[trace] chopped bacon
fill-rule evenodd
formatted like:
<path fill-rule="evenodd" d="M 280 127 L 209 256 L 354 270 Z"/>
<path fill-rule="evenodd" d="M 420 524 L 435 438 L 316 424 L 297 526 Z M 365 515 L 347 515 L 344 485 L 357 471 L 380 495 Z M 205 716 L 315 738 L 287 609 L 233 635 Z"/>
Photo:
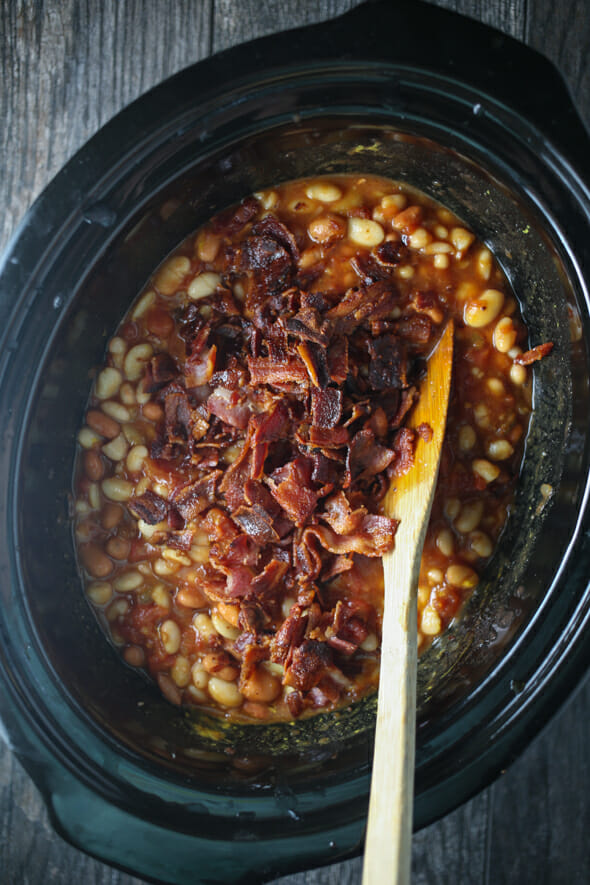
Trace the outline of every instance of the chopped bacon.
<path fill-rule="evenodd" d="M 269 443 L 274 442 L 281 438 L 286 432 L 289 420 L 289 412 L 287 406 L 282 400 L 274 404 L 270 412 L 258 414 L 253 420 L 255 425 L 253 437 L 255 443 Z"/>
<path fill-rule="evenodd" d="M 251 232 L 242 245 L 241 260 L 241 267 L 251 274 L 253 285 L 246 307 L 251 308 L 260 303 L 264 297 L 285 289 L 294 275 L 299 254 L 294 238 L 287 228 L 272 215 L 268 215 L 253 226 Z"/>
<path fill-rule="evenodd" d="M 545 343 L 538 345 L 514 358 L 514 362 L 520 365 L 527 366 L 547 356 L 553 350 L 553 342 L 545 342 Z"/>
<path fill-rule="evenodd" d="M 278 559 L 272 559 L 264 568 L 253 580 L 251 587 L 253 594 L 258 598 L 270 595 L 282 581 L 289 567 L 289 563 Z"/>
<path fill-rule="evenodd" d="M 416 429 L 417 434 L 426 442 L 430 442 L 433 437 L 433 431 L 431 426 L 423 421 Z"/>
<path fill-rule="evenodd" d="M 149 489 L 141 495 L 133 498 L 129 501 L 128 506 L 131 513 L 137 518 L 150 525 L 155 525 L 163 521 L 166 517 L 168 513 L 169 507 L 168 501 Z"/>
<path fill-rule="evenodd" d="M 392 548 L 398 521 L 390 518 L 371 514 L 362 506 L 353 511 L 344 493 L 340 492 L 326 503 L 326 509 L 320 516 L 329 526 L 308 526 L 303 533 L 303 539 L 313 534 L 324 548 L 335 554 L 359 553 L 371 557 L 381 556 Z"/>
<path fill-rule="evenodd" d="M 324 346 L 311 341 L 305 341 L 298 345 L 296 349 L 306 368 L 312 384 L 317 388 L 325 388 L 330 380 L 327 358 L 327 352 Z"/>
<path fill-rule="evenodd" d="M 393 428 L 399 428 L 403 423 L 407 415 L 418 399 L 418 390 L 414 387 L 409 387 L 401 392 L 401 397 L 396 397 L 394 410 L 390 413 L 390 426 Z"/>
<path fill-rule="evenodd" d="M 255 504 L 251 507 L 240 506 L 231 516 L 238 523 L 244 532 L 254 540 L 261 545 L 278 541 L 279 537 L 272 524 L 272 518 L 266 510 L 258 504 Z"/>
<path fill-rule="evenodd" d="M 309 441 L 311 445 L 321 448 L 340 448 L 348 445 L 350 438 L 349 429 L 341 425 L 336 427 L 329 428 L 312 426 L 309 430 Z"/>
<path fill-rule="evenodd" d="M 190 404 L 186 392 L 180 388 L 178 389 L 169 389 L 164 398 L 164 413 L 165 429 L 168 442 L 173 443 L 184 443 L 191 437 L 192 417 Z"/>
<path fill-rule="evenodd" d="M 272 385 L 289 383 L 304 384 L 308 383 L 308 373 L 305 365 L 298 356 L 291 356 L 283 362 L 276 362 L 268 358 L 260 357 L 248 357 L 247 361 L 250 374 L 250 383 L 254 386 L 265 384 Z"/>
<path fill-rule="evenodd" d="M 316 538 L 313 534 L 306 537 L 305 532 L 296 547 L 294 557 L 299 573 L 304 576 L 309 581 L 316 581 L 322 570 L 323 563 L 321 546 Z"/>
<path fill-rule="evenodd" d="M 251 412 L 243 395 L 241 395 L 236 391 L 230 391 L 223 387 L 217 387 L 207 400 L 207 407 L 211 413 L 215 415 L 226 423 L 239 429 L 246 429 Z"/>
<path fill-rule="evenodd" d="M 408 364 L 407 355 L 404 347 L 397 337 L 391 334 L 387 334 L 368 342 L 368 347 L 370 356 L 369 373 L 369 383 L 376 390 L 385 390 L 389 388 L 404 388 L 408 386 Z"/>
<path fill-rule="evenodd" d="M 261 207 L 258 201 L 255 197 L 249 196 L 243 202 L 236 207 L 232 207 L 219 213 L 211 219 L 210 225 L 213 232 L 221 234 L 228 237 L 236 234 L 250 221 L 259 213 Z"/>
<path fill-rule="evenodd" d="M 187 387 L 199 387 L 209 382 L 214 374 L 216 361 L 217 349 L 216 345 L 214 345 L 204 350 L 196 351 L 186 358 L 184 371 Z"/>
<path fill-rule="evenodd" d="M 352 480 L 359 478 L 363 479 L 384 472 L 396 457 L 396 452 L 379 444 L 375 440 L 375 435 L 373 431 L 367 428 L 356 433 L 349 445 L 348 466 Z"/>
<path fill-rule="evenodd" d="M 304 614 L 300 605 L 294 605 L 289 614 L 271 641 L 271 658 L 274 662 L 284 664 L 288 659 L 292 653 L 292 649 L 298 646 L 303 640 L 307 626 L 308 618 Z"/>
<path fill-rule="evenodd" d="M 239 564 L 257 567 L 260 559 L 260 548 L 254 540 L 246 534 L 240 534 L 232 538 L 227 548 L 223 554 L 223 560 L 226 565 L 237 565 Z"/>
<path fill-rule="evenodd" d="M 310 487 L 311 481 L 312 462 L 303 457 L 299 457 L 273 473 L 270 478 L 269 488 L 273 496 L 290 518 L 298 526 L 304 525 L 314 511 L 318 498 L 317 493 Z"/>
<path fill-rule="evenodd" d="M 349 350 L 348 339 L 345 337 L 335 338 L 330 347 L 328 353 L 328 366 L 330 378 L 333 383 L 338 385 L 342 385 L 346 382 L 349 372 Z"/>
<path fill-rule="evenodd" d="M 303 692 L 307 692 L 318 684 L 325 672 L 326 668 L 332 665 L 332 654 L 328 645 L 324 642 L 312 639 L 307 639 L 293 651 L 290 664 L 286 670 L 285 679 L 285 684 L 293 687 Z"/>
<path fill-rule="evenodd" d="M 373 616 L 373 612 L 370 606 L 361 600 L 349 601 L 338 600 L 333 615 L 333 621 L 327 632 L 327 640 L 329 645 L 336 650 L 348 656 L 353 654 L 370 633 L 368 623 Z"/>
<path fill-rule="evenodd" d="M 310 306 L 308 307 L 302 307 L 294 317 L 283 319 L 283 325 L 288 332 L 303 340 L 310 341 L 323 346 L 327 346 L 329 342 L 329 324 L 321 319 L 321 315 L 316 308 Z"/>
<path fill-rule="evenodd" d="M 414 316 L 403 318 L 399 320 L 395 323 L 395 331 L 401 338 L 406 340 L 414 345 L 423 346 L 431 339 L 432 331 L 432 320 L 427 316 L 419 314 Z"/>
<path fill-rule="evenodd" d="M 198 272 L 211 270 L 222 277 L 214 296 L 171 312 L 175 331 L 166 337 L 172 352 L 155 353 L 146 364 L 143 386 L 163 411 L 153 436 L 149 436 L 145 473 L 154 484 L 161 482 L 170 490 L 168 500 L 150 490 L 128 502 L 131 514 L 158 527 L 148 543 L 150 551 L 161 544 L 191 556 L 200 543 L 209 544 L 207 561 L 179 570 L 178 607 L 201 609 L 205 600 L 230 609 L 241 633 L 237 639 L 201 636 L 192 628 L 185 631 L 221 668 L 240 665 L 240 685 L 244 685 L 262 661 L 270 660 L 284 667 L 283 684 L 293 689 L 284 699 L 293 715 L 335 703 L 345 693 L 346 677 L 363 666 L 353 657 L 378 624 L 375 609 L 363 600 L 366 557 L 379 558 L 393 547 L 398 521 L 379 515 L 379 504 L 394 476 L 411 468 L 417 433 L 402 426 L 417 397 L 418 362 L 431 349 L 436 306 L 429 294 L 414 294 L 412 302 L 395 268 L 412 254 L 397 233 L 371 251 L 359 249 L 349 262 L 358 284 L 340 292 L 329 287 L 335 245 L 322 244 L 322 256 L 309 269 L 299 266 L 299 246 L 292 231 L 273 214 L 264 214 L 258 199 L 251 198 L 215 217 L 209 231 L 219 242 L 217 259 L 198 263 Z M 408 214 L 404 232 L 418 221 Z"/>
<path fill-rule="evenodd" d="M 313 388 L 311 392 L 311 412 L 312 422 L 316 427 L 325 428 L 334 428 L 339 422 L 342 416 L 343 392 L 338 388 L 327 388 L 323 389 Z"/>
<path fill-rule="evenodd" d="M 394 442 L 394 450 L 396 454 L 396 460 L 393 466 L 395 475 L 401 475 L 406 473 L 410 470 L 414 463 L 414 456 L 416 437 L 416 432 L 407 428 L 401 428 L 397 433 Z"/>
<path fill-rule="evenodd" d="M 214 502 L 217 484 L 222 474 L 222 470 L 215 470 L 200 479 L 181 488 L 172 495 L 172 503 L 185 522 L 189 522 Z"/>
<path fill-rule="evenodd" d="M 157 391 L 164 387 L 176 378 L 179 374 L 179 370 L 174 359 L 168 353 L 162 352 L 154 355 L 147 364 L 144 376 L 143 387 L 146 393 L 152 393 Z"/>

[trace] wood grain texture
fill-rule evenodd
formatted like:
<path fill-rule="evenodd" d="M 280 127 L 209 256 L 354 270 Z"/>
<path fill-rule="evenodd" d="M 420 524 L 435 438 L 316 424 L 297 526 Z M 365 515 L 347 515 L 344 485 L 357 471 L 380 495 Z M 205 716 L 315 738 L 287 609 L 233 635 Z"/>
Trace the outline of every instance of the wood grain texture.
<path fill-rule="evenodd" d="M 32 3 L 25 0 L 0 3 L 0 68 L 4 77 L 0 94 L 0 203 L 5 209 L 0 217 L 0 249 L 4 245 L 24 212 L 44 186 L 97 129 L 135 98 L 166 77 L 209 54 L 211 49 L 212 0 L 176 0 L 172 3 L 145 3 L 141 0 L 66 0 Z"/>
<path fill-rule="evenodd" d="M 525 36 L 527 0 L 495 0 L 495 2 L 483 3 L 479 0 L 436 0 L 435 5 L 443 7 L 472 18 L 497 28 L 510 36 L 523 40 Z"/>
<path fill-rule="evenodd" d="M 345 12 L 360 4 L 364 0 L 318 0 L 312 3 L 293 0 L 242 0 L 238 3 L 233 0 L 216 0 L 215 4 L 213 34 L 213 51 L 219 51 L 246 40 L 283 30 L 312 24 L 323 21 Z"/>
<path fill-rule="evenodd" d="M 170 74 L 212 52 L 256 36 L 329 18 L 358 4 L 356 0 L 162 0 L 0 0 L 0 164 L 0 252 L 33 199 L 72 153 L 102 124 L 135 97 Z M 583 885 L 590 880 L 590 764 L 587 751 L 587 723 L 590 717 L 590 685 L 587 681 L 566 707 L 497 783 L 443 819 L 413 836 L 413 883 L 420 885 Z M 0 742 L 0 883 L 13 885 L 140 885 L 140 880 L 111 869 L 67 845 L 52 831 L 40 796 L 9 750 Z M 561 67 L 584 120 L 590 123 L 590 10 L 585 0 L 437 0 L 433 2 L 491 24 L 543 51 Z M 359 859 L 281 879 L 281 885 L 358 885 L 362 877 Z"/>
<path fill-rule="evenodd" d="M 524 37 L 527 43 L 544 54 L 557 64 L 565 79 L 584 122 L 590 128 L 590 18 L 587 0 L 573 0 L 565 4 L 556 3 L 551 0 L 536 0 L 528 4 L 526 28 Z"/>
<path fill-rule="evenodd" d="M 405 885 L 410 882 L 411 870 L 413 803 L 415 759 L 417 643 L 417 595 L 423 547 L 434 496 L 446 426 L 453 362 L 454 324 L 452 320 L 447 324 L 434 352 L 428 359 L 427 372 L 420 385 L 418 402 L 411 411 L 407 426 L 415 429 L 425 425 L 430 428 L 430 440 L 417 436 L 413 469 L 392 479 L 384 503 L 384 515 L 399 520 L 393 549 L 383 557 L 384 597 L 378 703 L 372 776 L 363 868 L 363 885 L 380 885 L 386 883 Z"/>

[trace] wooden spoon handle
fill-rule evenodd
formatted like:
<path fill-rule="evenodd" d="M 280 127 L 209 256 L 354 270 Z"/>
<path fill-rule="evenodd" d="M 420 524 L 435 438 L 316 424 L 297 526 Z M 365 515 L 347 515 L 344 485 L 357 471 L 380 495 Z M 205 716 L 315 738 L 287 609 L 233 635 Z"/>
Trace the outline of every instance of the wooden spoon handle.
<path fill-rule="evenodd" d="M 363 870 L 363 885 L 405 885 L 410 882 L 413 808 L 417 650 L 417 589 L 423 545 L 435 488 L 445 427 L 452 366 L 453 325 L 450 321 L 428 364 L 427 377 L 421 387 L 419 401 L 411 416 L 411 425 L 429 424 L 433 437 L 428 441 L 418 438 L 413 469 L 393 483 L 385 502 L 385 512 L 400 519 L 394 550 L 384 558 L 384 606 L 379 691 L 372 781 Z"/>

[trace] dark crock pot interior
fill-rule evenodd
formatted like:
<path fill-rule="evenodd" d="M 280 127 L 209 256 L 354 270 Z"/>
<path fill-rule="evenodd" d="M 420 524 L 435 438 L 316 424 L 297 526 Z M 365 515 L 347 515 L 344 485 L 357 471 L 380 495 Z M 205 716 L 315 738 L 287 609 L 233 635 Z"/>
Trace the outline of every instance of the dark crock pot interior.
<path fill-rule="evenodd" d="M 518 113 L 467 85 L 403 65 L 352 62 L 287 68 L 240 81 L 196 106 L 188 74 L 148 97 L 135 119 L 122 117 L 86 148 L 47 192 L 44 208 L 57 199 L 59 222 L 27 281 L 8 328 L 3 363 L 3 407 L 8 415 L 1 469 L 7 480 L 8 551 L 1 556 L 13 579 L 2 587 L 5 671 L 14 697 L 52 744 L 52 752 L 93 790 L 147 818 L 181 828 L 203 808 L 223 816 L 215 801 L 239 796 L 241 824 L 255 836 L 261 819 L 268 833 L 326 826 L 356 824 L 341 848 L 346 854 L 359 848 L 369 781 L 374 698 L 339 712 L 288 725 L 239 727 L 172 707 L 149 681 L 123 664 L 102 633 L 82 594 L 73 548 L 70 506 L 75 441 L 94 371 L 103 358 L 106 341 L 156 265 L 189 233 L 220 209 L 261 188 L 311 174 L 368 172 L 411 183 L 455 211 L 499 259 L 519 300 L 532 344 L 553 340 L 554 354 L 534 366 L 534 408 L 517 499 L 497 552 L 462 617 L 419 661 L 415 821 L 423 826 L 486 783 L 539 726 L 534 704 L 578 641 L 587 617 L 587 551 L 583 537 L 588 461 L 588 297 L 584 281 L 589 226 L 587 189 L 557 148 Z M 33 217 L 33 239 L 56 222 L 49 212 Z M 90 185 L 87 170 L 102 150 L 101 175 Z M 123 137 L 120 156 L 111 141 L 118 128 Z M 545 715 L 559 691 L 545 692 Z M 205 836 L 216 821 L 198 817 Z M 166 104 L 177 87 L 178 107 Z M 147 110 L 162 122 L 150 127 Z M 553 489 L 546 500 L 540 486 Z"/>
<path fill-rule="evenodd" d="M 76 249 L 83 276 L 59 318 L 47 362 L 40 368 L 38 385 L 30 404 L 20 466 L 21 488 L 21 568 L 31 614 L 43 652 L 71 701 L 140 756 L 165 756 L 168 765 L 183 772 L 192 770 L 200 748 L 208 751 L 239 746 L 240 755 L 304 752 L 319 745 L 348 746 L 354 737 L 366 756 L 374 712 L 374 701 L 294 726 L 237 728 L 208 719 L 206 731 L 199 728 L 200 719 L 170 705 L 106 643 L 81 593 L 68 516 L 74 445 L 94 368 L 102 362 L 106 340 L 151 271 L 173 246 L 214 212 L 253 191 L 275 183 L 316 173 L 369 172 L 412 183 L 453 210 L 492 248 L 503 265 L 520 300 L 533 342 L 555 341 L 555 354 L 536 367 L 533 413 L 516 504 L 499 548 L 463 617 L 419 659 L 418 715 L 425 732 L 436 727 L 435 712 L 451 715 L 500 656 L 524 620 L 532 614 L 563 555 L 576 515 L 571 500 L 567 443 L 572 431 L 572 395 L 576 382 L 584 383 L 588 372 L 573 377 L 568 306 L 573 297 L 564 266 L 543 229 L 543 220 L 495 179 L 454 150 L 380 126 L 336 119 L 289 125 L 247 138 L 193 166 L 161 190 L 132 218 L 101 257 L 85 268 L 83 243 Z M 204 768 L 199 760 L 200 776 L 236 780 L 232 768 Z M 547 483 L 556 491 L 546 503 L 539 489 Z M 94 206 L 90 217 L 109 210 Z"/>

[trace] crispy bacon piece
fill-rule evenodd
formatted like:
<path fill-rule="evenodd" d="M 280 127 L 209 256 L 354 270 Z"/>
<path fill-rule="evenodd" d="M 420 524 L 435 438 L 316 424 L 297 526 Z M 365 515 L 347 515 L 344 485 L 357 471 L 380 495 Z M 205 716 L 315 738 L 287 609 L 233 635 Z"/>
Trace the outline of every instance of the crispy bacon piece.
<path fill-rule="evenodd" d="M 369 340 L 368 347 L 370 358 L 368 379 L 371 386 L 374 390 L 386 390 L 390 388 L 404 388 L 408 386 L 408 360 L 405 348 L 398 338 L 392 334 L 387 334 L 373 340 Z"/>
<path fill-rule="evenodd" d="M 174 493 L 171 500 L 175 508 L 181 516 L 185 523 L 192 521 L 195 517 L 209 507 L 214 502 L 217 483 L 222 475 L 222 470 L 215 470 L 200 479 L 181 488 Z"/>
<path fill-rule="evenodd" d="M 308 582 L 316 581 L 321 573 L 323 564 L 323 552 L 318 540 L 313 534 L 306 536 L 304 532 L 301 538 L 295 540 L 294 559 L 299 575 L 304 577 L 304 580 Z"/>
<path fill-rule="evenodd" d="M 314 511 L 319 496 L 311 487 L 311 474 L 313 467 L 312 462 L 301 456 L 273 473 L 269 479 L 269 486 L 271 493 L 291 520 L 298 526 L 304 525 Z"/>
<path fill-rule="evenodd" d="M 343 393 L 341 389 L 332 387 L 323 389 L 313 388 L 311 392 L 311 412 L 312 422 L 316 427 L 325 428 L 335 428 L 341 419 L 342 415 Z"/>
<path fill-rule="evenodd" d="M 264 384 L 273 385 L 280 385 L 292 383 L 300 385 L 308 384 L 308 372 L 305 365 L 297 355 L 288 358 L 282 362 L 276 362 L 269 358 L 259 357 L 248 357 L 247 361 L 250 374 L 250 382 L 253 387 Z"/>
<path fill-rule="evenodd" d="M 320 516 L 329 526 L 310 526 L 303 530 L 303 538 L 307 539 L 310 535 L 316 537 L 324 548 L 335 554 L 359 553 L 370 557 L 381 556 L 392 548 L 398 521 L 393 519 L 368 513 L 364 505 L 353 510 L 343 491 L 327 500 L 325 510 Z"/>
<path fill-rule="evenodd" d="M 215 370 L 217 351 L 216 344 L 203 350 L 196 350 L 188 356 L 185 361 L 184 371 L 186 384 L 189 388 L 202 386 L 210 381 L 213 375 Z"/>
<path fill-rule="evenodd" d="M 423 346 L 427 344 L 432 335 L 432 320 L 427 316 L 421 314 L 403 318 L 395 322 L 395 333 L 415 346 Z"/>
<path fill-rule="evenodd" d="M 430 442 L 433 437 L 433 431 L 431 426 L 423 421 L 416 429 L 417 434 L 426 442 Z"/>
<path fill-rule="evenodd" d="M 260 210 L 260 204 L 255 197 L 249 196 L 237 207 L 232 207 L 219 213 L 211 219 L 210 226 L 213 232 L 221 234 L 228 237 L 232 236 L 239 232 L 247 223 L 256 217 Z"/>
<path fill-rule="evenodd" d="M 355 553 L 371 557 L 381 557 L 392 548 L 398 522 L 387 518 L 368 514 L 365 519 L 360 530 L 356 533 L 348 535 L 340 535 L 326 526 L 310 526 L 303 531 L 307 535 L 312 534 L 316 536 L 323 547 L 330 552 L 338 555 L 342 554 Z"/>
<path fill-rule="evenodd" d="M 150 525 L 155 525 L 161 522 L 167 517 L 169 506 L 168 501 L 149 489 L 141 495 L 133 498 L 129 501 L 128 506 L 131 513 L 137 518 Z"/>
<path fill-rule="evenodd" d="M 319 683 L 327 668 L 332 665 L 332 654 L 328 645 L 324 642 L 312 639 L 306 639 L 302 644 L 294 649 L 289 666 L 286 670 L 284 683 L 306 693 Z"/>
<path fill-rule="evenodd" d="M 323 449 L 335 449 L 347 446 L 350 441 L 350 435 L 347 427 L 341 426 L 337 426 L 330 428 L 312 426 L 309 430 L 309 441 L 311 445 Z"/>
<path fill-rule="evenodd" d="M 368 428 L 358 431 L 351 441 L 349 447 L 347 465 L 352 480 L 359 478 L 366 478 L 383 472 L 396 459 L 396 452 L 376 442 L 374 432 Z"/>
<path fill-rule="evenodd" d="M 394 450 L 396 454 L 396 460 L 393 465 L 395 475 L 401 475 L 406 473 L 410 470 L 414 463 L 414 456 L 416 436 L 416 432 L 407 428 L 401 428 L 397 433 L 394 442 Z"/>
<path fill-rule="evenodd" d="M 279 559 L 272 559 L 257 576 L 253 579 L 251 587 L 252 592 L 256 598 L 263 598 L 270 595 L 281 583 L 289 567 L 289 563 Z"/>
<path fill-rule="evenodd" d="M 305 341 L 298 345 L 296 349 L 306 368 L 312 384 L 317 388 L 325 388 L 328 384 L 330 380 L 326 349 L 323 345 L 310 341 Z"/>
<path fill-rule="evenodd" d="M 146 367 L 143 383 L 143 387 L 146 393 L 152 393 L 157 391 L 164 387 L 179 376 L 179 370 L 174 359 L 168 353 L 162 352 L 154 355 L 149 361 Z"/>
<path fill-rule="evenodd" d="M 352 655 L 370 633 L 368 624 L 374 615 L 372 607 L 361 600 L 348 601 L 338 600 L 334 610 L 332 624 L 326 632 L 328 644 L 335 650 L 347 656 Z"/>
<path fill-rule="evenodd" d="M 373 320 L 390 315 L 393 308 L 397 306 L 398 297 L 390 282 L 378 281 L 365 286 L 348 290 L 341 302 L 328 312 L 326 316 L 332 319 L 340 320 L 340 328 L 346 329 L 349 333 L 364 321 L 369 319 Z"/>
<path fill-rule="evenodd" d="M 158 427 L 156 436 L 151 445 L 150 454 L 153 459 L 173 460 L 179 453 L 185 450 L 192 437 L 193 415 L 190 403 L 185 389 L 174 381 L 161 391 L 159 395 L 163 401 L 164 411 L 164 417 Z"/>
<path fill-rule="evenodd" d="M 553 350 L 553 342 L 545 342 L 545 343 L 538 345 L 514 358 L 514 362 L 520 365 L 527 366 L 547 356 Z"/>
<path fill-rule="evenodd" d="M 284 402 L 281 400 L 273 404 L 272 409 L 268 412 L 257 415 L 253 420 L 254 427 L 253 440 L 254 444 L 277 442 L 286 432 L 290 418 L 288 408 Z"/>
<path fill-rule="evenodd" d="M 261 302 L 261 298 L 280 291 L 288 287 L 290 280 L 294 276 L 299 253 L 295 239 L 288 229 L 272 215 L 268 215 L 253 226 L 250 234 L 243 243 L 241 253 L 241 268 L 251 275 L 253 286 L 249 294 L 247 305 L 250 309 Z"/>
<path fill-rule="evenodd" d="M 265 544 L 278 541 L 279 537 L 272 524 L 273 520 L 269 513 L 257 503 L 250 507 L 240 506 L 231 516 L 239 525 L 244 532 L 259 544 Z"/>
<path fill-rule="evenodd" d="M 337 385 L 342 385 L 346 382 L 349 372 L 349 350 L 348 339 L 345 337 L 340 337 L 333 340 L 328 351 L 328 368 L 331 381 Z"/>
<path fill-rule="evenodd" d="M 210 395 L 207 401 L 207 407 L 211 413 L 215 415 L 223 421 L 228 424 L 239 429 L 246 429 L 251 412 L 245 397 L 236 391 L 232 391 L 220 386 Z"/>
<path fill-rule="evenodd" d="M 292 653 L 293 648 L 297 647 L 303 640 L 307 626 L 308 620 L 308 616 L 303 614 L 303 610 L 301 606 L 296 604 L 291 609 L 289 614 L 271 641 L 271 659 L 277 663 L 285 664 Z"/>
<path fill-rule="evenodd" d="M 326 347 L 329 342 L 329 336 L 330 328 L 329 323 L 323 321 L 319 312 L 315 307 L 311 306 L 301 308 L 295 316 L 289 318 L 283 319 L 284 328 L 293 335 L 305 341 L 309 341 Z"/>

